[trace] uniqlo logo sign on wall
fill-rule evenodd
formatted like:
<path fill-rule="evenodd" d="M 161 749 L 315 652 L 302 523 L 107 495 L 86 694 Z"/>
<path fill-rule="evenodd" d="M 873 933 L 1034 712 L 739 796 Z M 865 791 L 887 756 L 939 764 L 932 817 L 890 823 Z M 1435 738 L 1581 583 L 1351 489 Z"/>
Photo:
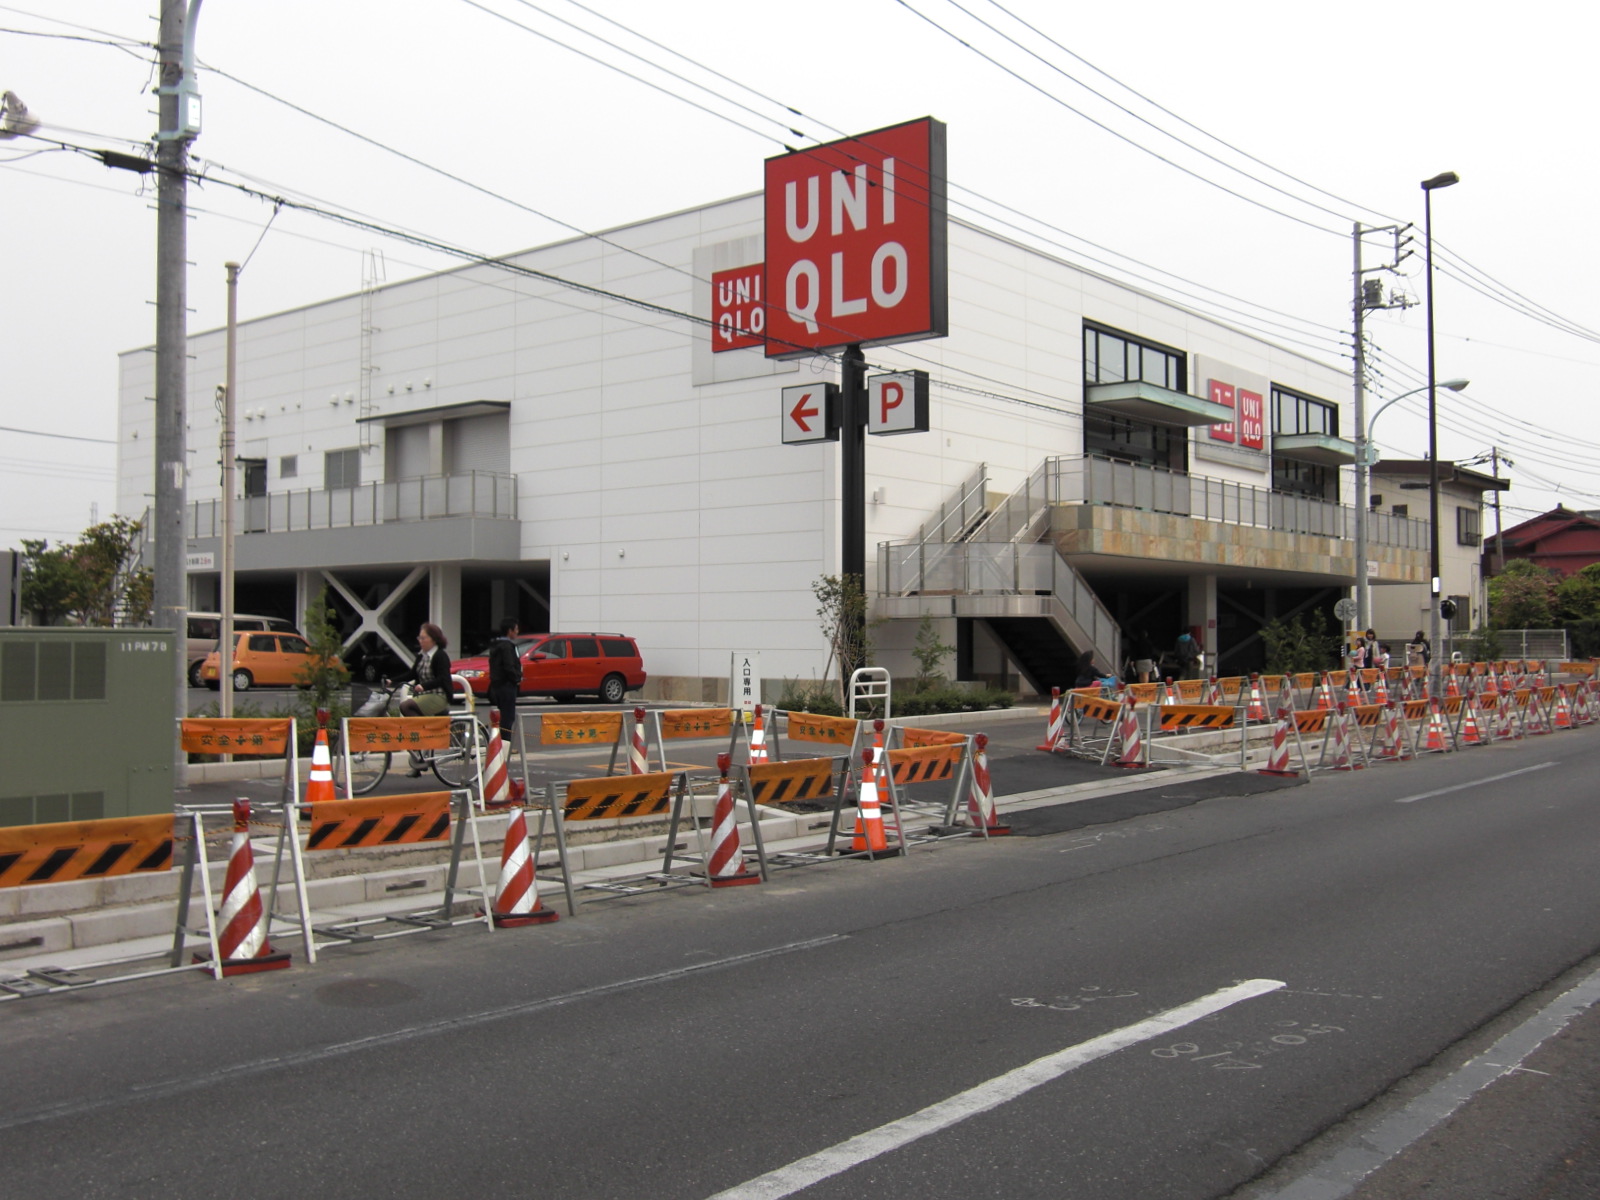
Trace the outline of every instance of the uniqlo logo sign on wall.
<path fill-rule="evenodd" d="M 1211 440 L 1237 444 L 1248 449 L 1264 450 L 1264 399 L 1262 394 L 1212 378 L 1209 382 L 1209 399 L 1213 402 L 1235 409 L 1238 415 L 1236 421 L 1215 424 L 1210 427 Z"/>
<path fill-rule="evenodd" d="M 764 301 L 764 270 L 760 263 L 748 266 L 716 272 L 712 274 L 712 348 L 714 352 L 761 345 L 764 339 L 766 312 Z"/>
<path fill-rule="evenodd" d="M 926 118 L 766 160 L 765 169 L 765 297 L 767 305 L 767 356 L 782 359 L 852 344 L 872 345 L 942 336 L 947 333 L 945 125 Z"/>

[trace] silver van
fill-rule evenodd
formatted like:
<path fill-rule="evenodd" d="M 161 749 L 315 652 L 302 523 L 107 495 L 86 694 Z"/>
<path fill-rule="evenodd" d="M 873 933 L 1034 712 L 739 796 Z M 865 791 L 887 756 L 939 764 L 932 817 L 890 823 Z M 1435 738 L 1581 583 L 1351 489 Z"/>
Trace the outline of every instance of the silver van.
<path fill-rule="evenodd" d="M 206 656 L 216 649 L 221 635 L 221 613 L 189 612 L 187 618 L 187 674 L 190 687 L 201 687 L 200 668 Z M 232 619 L 235 632 L 275 631 L 300 634 L 293 623 L 281 618 L 236 613 Z"/>

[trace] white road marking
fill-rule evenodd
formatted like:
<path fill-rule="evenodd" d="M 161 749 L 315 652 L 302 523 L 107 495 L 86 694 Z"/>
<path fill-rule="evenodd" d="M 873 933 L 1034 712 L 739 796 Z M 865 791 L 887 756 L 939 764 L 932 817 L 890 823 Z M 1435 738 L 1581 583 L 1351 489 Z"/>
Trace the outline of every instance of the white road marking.
<path fill-rule="evenodd" d="M 1282 981 L 1247 980 L 1141 1021 L 1040 1058 L 933 1105 L 719 1193 L 710 1200 L 779 1200 L 846 1170 L 998 1106 L 1099 1058 L 1173 1031 L 1240 1002 L 1286 987 Z"/>
<path fill-rule="evenodd" d="M 1456 785 L 1397 799 L 1395 803 L 1409 803 L 1511 778 L 1558 765 L 1554 760 L 1517 770 Z"/>

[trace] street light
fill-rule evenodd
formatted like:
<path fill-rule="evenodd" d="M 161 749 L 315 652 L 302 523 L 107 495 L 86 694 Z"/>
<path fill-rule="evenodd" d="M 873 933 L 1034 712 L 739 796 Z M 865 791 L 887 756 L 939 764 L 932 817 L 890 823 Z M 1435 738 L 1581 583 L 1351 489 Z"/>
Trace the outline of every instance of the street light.
<path fill-rule="evenodd" d="M 1438 692 L 1439 666 L 1441 581 L 1439 499 L 1439 476 L 1437 438 L 1437 404 L 1435 370 L 1434 291 L 1433 245 L 1431 231 L 1431 194 L 1435 190 L 1451 186 L 1459 182 L 1457 173 L 1447 171 L 1421 182 L 1425 203 L 1426 303 L 1428 402 L 1430 523 L 1430 645 L 1433 650 L 1433 663 L 1429 673 L 1434 695 Z"/>
<path fill-rule="evenodd" d="M 1371 416 L 1364 431 L 1358 428 L 1355 469 L 1357 474 L 1357 496 L 1364 496 L 1366 492 L 1365 484 L 1371 468 L 1379 461 L 1373 432 L 1378 417 L 1398 401 L 1427 390 L 1428 384 L 1397 395 L 1379 407 Z M 1370 600 L 1370 585 L 1367 569 L 1368 538 L 1366 529 L 1371 513 L 1361 510 L 1356 517 L 1356 535 L 1358 628 L 1365 630 L 1371 623 Z M 1440 382 L 1438 386 L 1459 393 L 1470 384 L 1467 379 L 1453 379 Z"/>

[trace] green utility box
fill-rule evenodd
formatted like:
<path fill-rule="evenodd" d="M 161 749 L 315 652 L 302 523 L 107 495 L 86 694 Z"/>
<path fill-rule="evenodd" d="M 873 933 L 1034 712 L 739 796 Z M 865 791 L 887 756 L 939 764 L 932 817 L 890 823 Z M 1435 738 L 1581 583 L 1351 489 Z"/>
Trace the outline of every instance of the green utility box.
<path fill-rule="evenodd" d="M 0 627 L 0 744 L 8 761 L 0 777 L 0 826 L 139 815 L 171 811 L 174 803 L 173 765 L 175 738 L 170 697 L 174 687 L 175 634 L 169 630 Z"/>

